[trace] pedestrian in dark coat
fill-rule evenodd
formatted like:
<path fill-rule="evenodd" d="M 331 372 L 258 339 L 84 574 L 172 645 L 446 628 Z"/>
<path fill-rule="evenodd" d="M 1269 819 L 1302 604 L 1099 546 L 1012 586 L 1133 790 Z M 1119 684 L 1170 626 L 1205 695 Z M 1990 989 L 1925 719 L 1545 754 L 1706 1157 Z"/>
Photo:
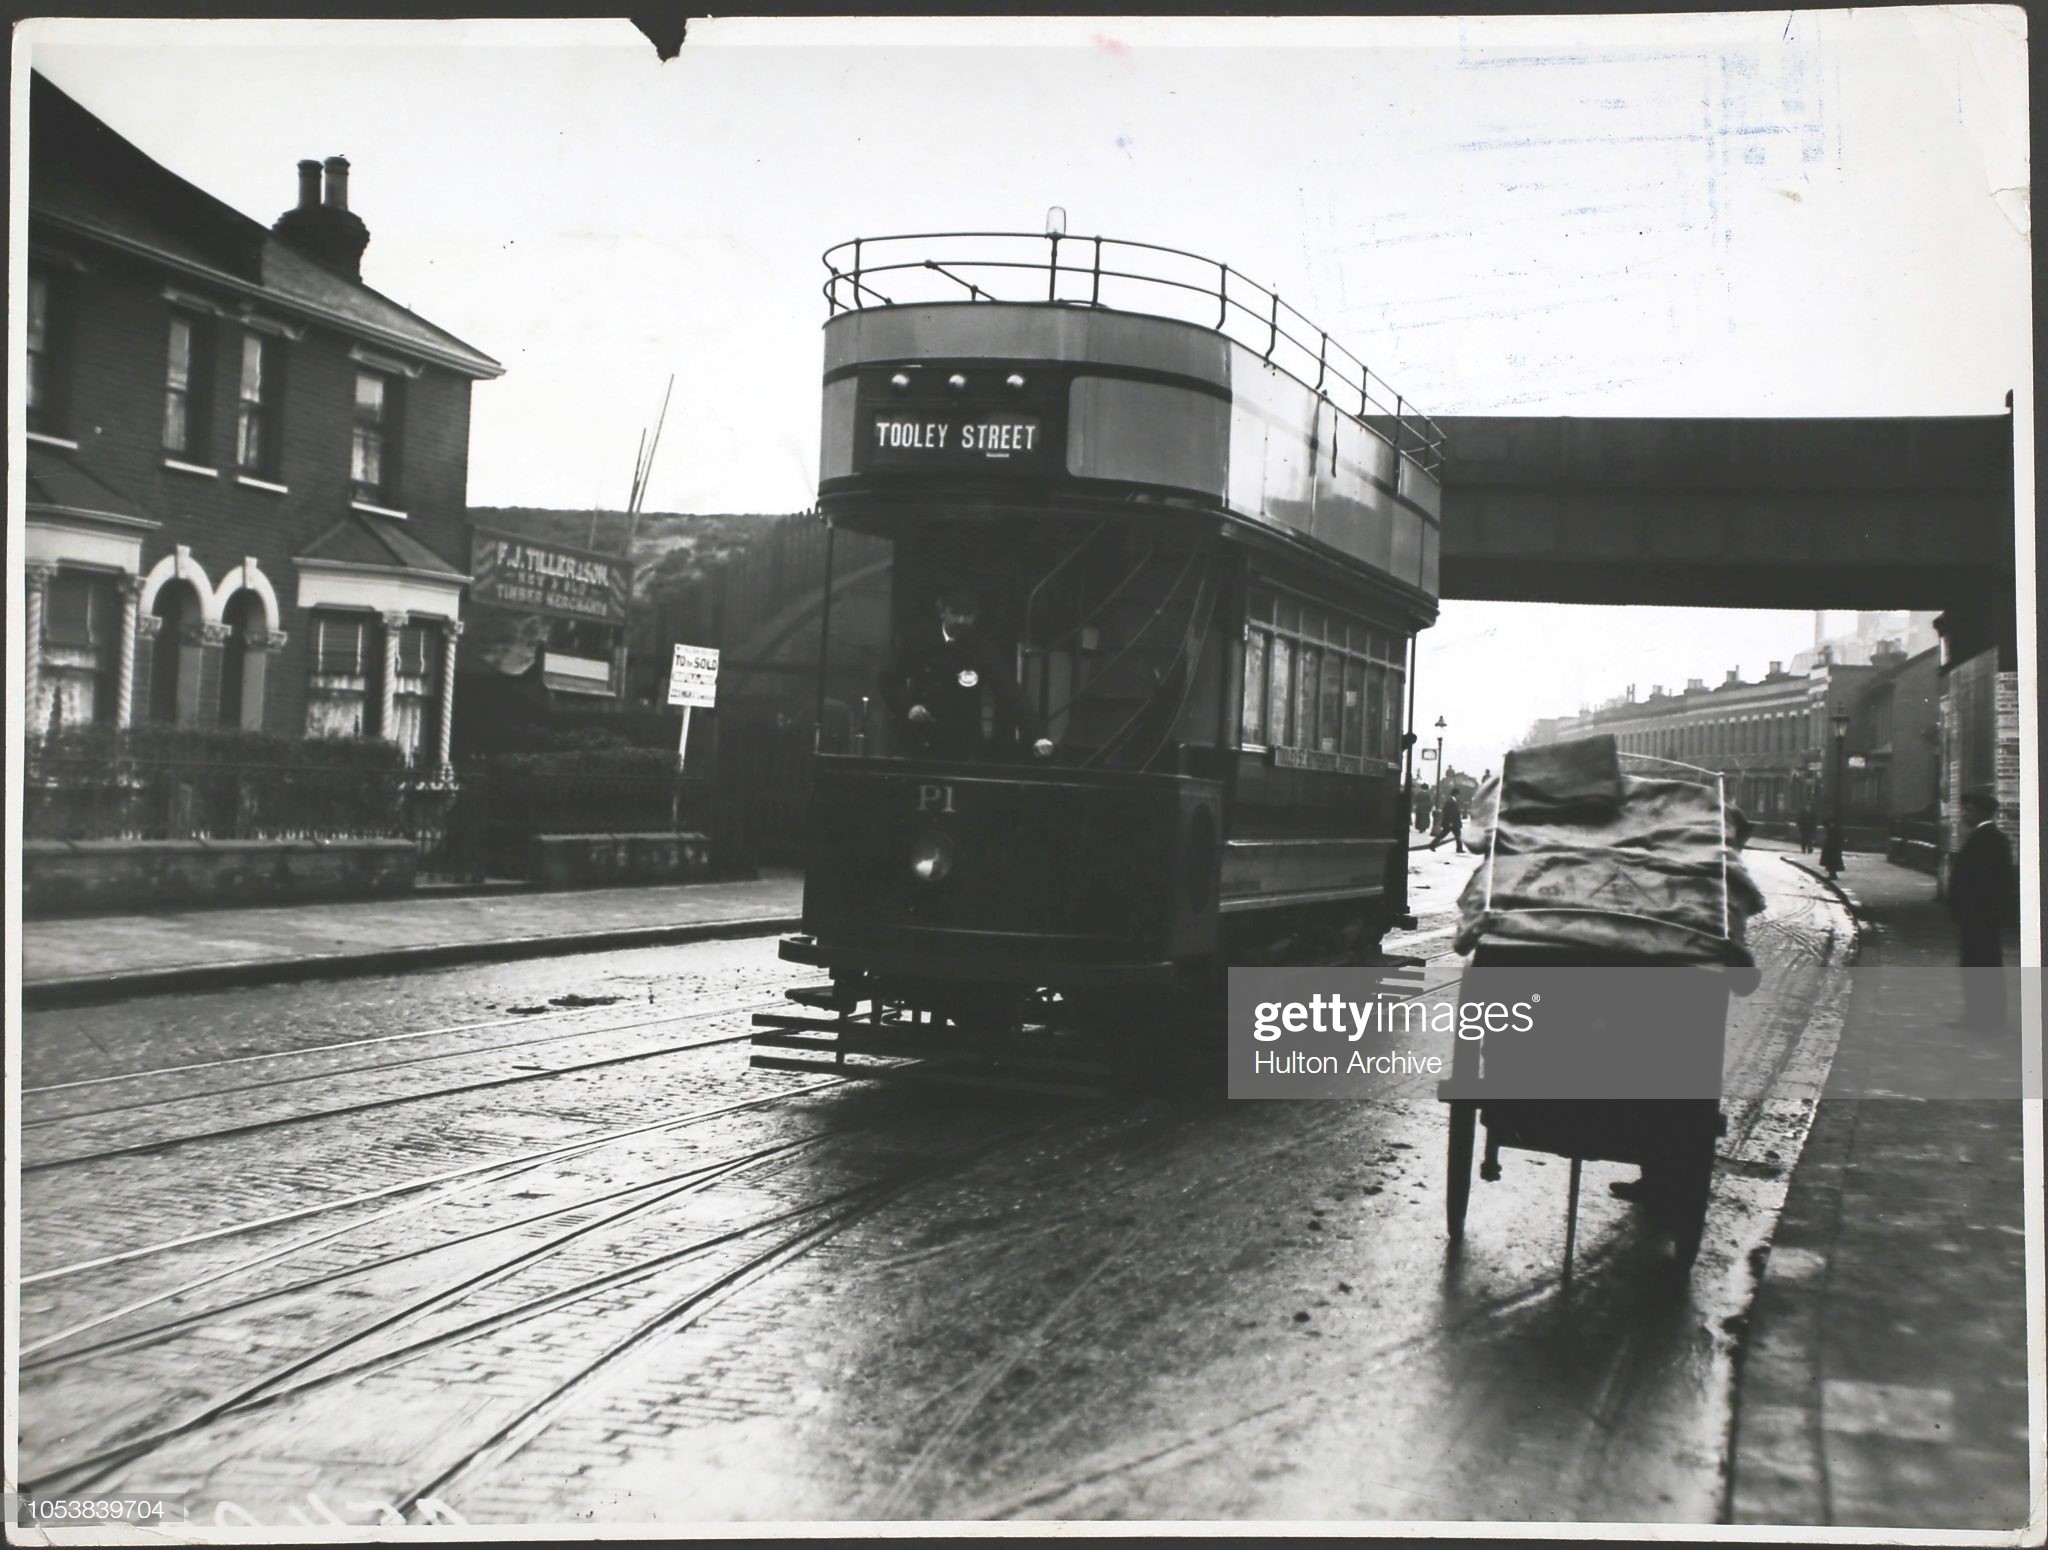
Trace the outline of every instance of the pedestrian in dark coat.
<path fill-rule="evenodd" d="M 1454 838 L 1457 854 L 1465 853 L 1462 837 L 1463 812 L 1454 793 L 1450 793 L 1445 796 L 1439 815 L 1439 830 L 1428 847 L 1432 851 L 1438 847 L 1445 837 Z"/>
<path fill-rule="evenodd" d="M 1817 825 L 1816 817 L 1811 808 L 1800 810 L 1797 820 L 1797 830 L 1802 854 L 1812 852 Z"/>
<path fill-rule="evenodd" d="M 1843 869 L 1843 859 L 1839 827 L 1831 820 L 1825 828 L 1819 862 L 1832 882 Z"/>
<path fill-rule="evenodd" d="M 1970 832 L 1950 862 L 1947 903 L 1959 926 L 1959 965 L 1966 970 L 2002 970 L 2002 936 L 2016 890 L 2010 844 L 1995 823 L 1996 801 L 1988 792 L 1973 791 L 1964 797 L 1961 804 Z M 1965 974 L 1963 1026 L 1993 1029 L 2004 1027 L 2006 1002 L 2003 974 L 1977 972 Z"/>
<path fill-rule="evenodd" d="M 912 750 L 919 756 L 948 759 L 972 759 L 992 756 L 1003 747 L 1006 731 L 1042 758 L 1052 755 L 1053 745 L 1040 728 L 1037 711 L 979 629 L 980 601 L 969 589 L 957 588 L 939 598 L 937 629 L 904 642 L 883 672 L 880 688 Z M 993 702 L 995 737 L 989 737 L 987 710 Z"/>

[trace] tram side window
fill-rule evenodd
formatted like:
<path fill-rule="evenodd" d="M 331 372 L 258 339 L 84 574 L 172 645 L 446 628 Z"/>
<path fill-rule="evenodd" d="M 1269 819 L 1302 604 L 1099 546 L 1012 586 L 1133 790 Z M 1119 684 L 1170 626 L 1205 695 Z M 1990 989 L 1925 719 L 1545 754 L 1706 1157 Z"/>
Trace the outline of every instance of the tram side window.
<path fill-rule="evenodd" d="M 1267 645 L 1269 637 L 1264 630 L 1253 628 L 1247 630 L 1245 642 L 1241 732 L 1241 740 L 1249 745 L 1265 742 Z"/>
<path fill-rule="evenodd" d="M 1268 742 L 1274 746 L 1290 746 L 1291 678 L 1293 643 L 1284 636 L 1273 636 L 1270 642 L 1270 684 L 1267 732 Z"/>
<path fill-rule="evenodd" d="M 1364 724 L 1367 731 L 1367 741 L 1360 751 L 1375 757 L 1386 757 L 1387 744 L 1385 734 L 1387 697 L 1386 690 L 1388 671 L 1383 663 L 1370 663 L 1362 666 L 1365 695 L 1365 711 Z"/>
<path fill-rule="evenodd" d="M 1343 658 L 1334 651 L 1326 655 L 1323 664 L 1318 725 L 1318 746 L 1321 751 L 1334 754 L 1340 752 L 1342 683 L 1345 664 Z"/>
<path fill-rule="evenodd" d="M 1246 611 L 1242 736 L 1244 743 L 1304 750 L 1346 759 L 1398 763 L 1405 645 L 1404 636 L 1341 616 L 1313 603 L 1255 592 Z"/>
<path fill-rule="evenodd" d="M 1314 645 L 1302 644 L 1298 650 L 1296 670 L 1295 720 L 1293 746 L 1313 749 L 1319 746 L 1316 739 L 1317 686 L 1322 654 Z"/>
<path fill-rule="evenodd" d="M 1343 663 L 1343 704 L 1341 752 L 1347 755 L 1356 755 L 1365 752 L 1365 730 L 1370 725 L 1376 733 L 1378 723 L 1377 706 L 1370 704 L 1367 698 L 1368 672 L 1379 673 L 1383 670 L 1362 662 L 1354 657 L 1347 657 Z"/>

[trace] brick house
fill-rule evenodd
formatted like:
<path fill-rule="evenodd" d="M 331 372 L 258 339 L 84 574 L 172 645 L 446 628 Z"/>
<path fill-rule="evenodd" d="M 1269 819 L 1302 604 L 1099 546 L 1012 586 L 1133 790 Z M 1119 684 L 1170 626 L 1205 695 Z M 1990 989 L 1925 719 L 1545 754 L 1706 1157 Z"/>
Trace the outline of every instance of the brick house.
<path fill-rule="evenodd" d="M 26 703 L 30 733 L 85 723 L 259 728 L 288 735 L 370 735 L 398 741 L 418 769 L 446 764 L 466 573 L 466 488 L 471 384 L 503 374 L 498 362 L 367 287 L 359 275 L 369 230 L 350 208 L 347 161 L 298 162 L 298 203 L 267 229 L 159 165 L 39 75 L 31 84 L 25 453 Z"/>

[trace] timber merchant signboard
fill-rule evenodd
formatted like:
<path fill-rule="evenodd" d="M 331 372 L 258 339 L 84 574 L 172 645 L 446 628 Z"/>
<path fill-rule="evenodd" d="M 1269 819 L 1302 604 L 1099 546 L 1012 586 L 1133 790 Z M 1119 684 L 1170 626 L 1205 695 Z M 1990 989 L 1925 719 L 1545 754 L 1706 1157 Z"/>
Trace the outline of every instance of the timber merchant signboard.
<path fill-rule="evenodd" d="M 630 572 L 627 560 L 525 539 L 478 527 L 473 530 L 471 552 L 471 601 L 507 609 L 623 624 L 627 618 Z"/>

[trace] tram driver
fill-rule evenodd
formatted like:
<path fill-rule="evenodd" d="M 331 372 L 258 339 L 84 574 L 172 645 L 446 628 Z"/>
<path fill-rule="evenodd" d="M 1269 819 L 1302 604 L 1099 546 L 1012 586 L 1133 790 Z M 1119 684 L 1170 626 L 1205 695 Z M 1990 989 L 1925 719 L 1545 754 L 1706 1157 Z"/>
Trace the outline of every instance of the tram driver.
<path fill-rule="evenodd" d="M 902 642 L 882 675 L 881 694 L 915 754 L 925 757 L 966 760 L 1000 757 L 1010 733 L 1040 759 L 1051 757 L 1055 745 L 1042 729 L 1036 710 L 997 651 L 981 633 L 982 600 L 977 589 L 953 583 L 938 594 L 934 626 Z"/>

